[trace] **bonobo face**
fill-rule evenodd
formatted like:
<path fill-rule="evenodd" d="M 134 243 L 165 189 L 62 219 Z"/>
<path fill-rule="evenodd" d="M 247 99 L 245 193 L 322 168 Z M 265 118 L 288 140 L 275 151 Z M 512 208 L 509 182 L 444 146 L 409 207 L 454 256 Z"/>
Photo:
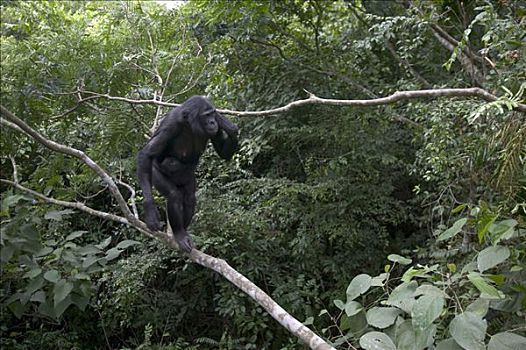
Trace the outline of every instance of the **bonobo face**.
<path fill-rule="evenodd" d="M 217 113 L 215 109 L 211 109 L 202 113 L 199 117 L 201 126 L 205 132 L 208 136 L 214 136 L 217 134 L 219 127 L 216 119 L 216 115 Z"/>

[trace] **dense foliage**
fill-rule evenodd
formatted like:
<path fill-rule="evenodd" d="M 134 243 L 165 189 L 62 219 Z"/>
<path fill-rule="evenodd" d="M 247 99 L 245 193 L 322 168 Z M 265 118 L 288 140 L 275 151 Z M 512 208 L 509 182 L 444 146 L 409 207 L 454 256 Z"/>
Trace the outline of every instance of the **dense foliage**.
<path fill-rule="evenodd" d="M 525 13 L 523 1 L 387 1 L 263 0 L 252 1 L 196 0 L 170 10 L 152 1 L 1 1 L 1 104 L 48 138 L 84 151 L 115 178 L 130 204 L 141 201 L 135 176 L 135 155 L 150 133 L 154 119 L 168 110 L 149 103 L 133 104 L 107 97 L 180 102 L 195 94 L 208 95 L 219 108 L 238 110 L 267 110 L 309 95 L 340 99 L 371 99 L 404 90 L 479 86 L 503 99 L 495 102 L 455 98 L 412 101 L 374 107 L 304 106 L 276 116 L 234 118 L 241 128 L 241 149 L 231 162 L 225 163 L 209 149 L 199 167 L 198 211 L 191 228 L 199 249 L 225 260 L 268 293 L 278 304 L 340 349 L 365 348 L 380 344 L 384 349 L 484 349 L 519 348 L 525 344 L 526 276 L 526 117 L 512 108 L 523 100 L 526 87 Z M 219 276 L 192 263 L 179 254 L 125 226 L 78 211 L 51 205 L 1 182 L 2 305 L 0 335 L 2 349 L 126 349 L 300 349 L 305 348 L 249 298 Z M 76 201 L 111 214 L 119 210 L 103 182 L 81 162 L 49 150 L 2 124 L 0 176 L 57 200 Z"/>

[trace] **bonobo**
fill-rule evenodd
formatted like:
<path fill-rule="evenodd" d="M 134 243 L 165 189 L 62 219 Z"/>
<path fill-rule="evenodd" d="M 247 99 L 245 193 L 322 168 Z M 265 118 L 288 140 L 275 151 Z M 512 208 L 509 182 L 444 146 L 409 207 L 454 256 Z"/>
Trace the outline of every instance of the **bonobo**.
<path fill-rule="evenodd" d="M 175 238 L 181 248 L 188 253 L 192 250 L 193 244 L 187 230 L 194 214 L 196 201 L 195 197 L 196 185 L 195 171 L 201 156 L 205 150 L 210 139 L 216 152 L 224 159 L 229 160 L 238 148 L 238 127 L 219 113 L 207 98 L 200 96 L 193 96 L 174 109 L 164 118 L 152 137 L 138 155 L 138 165 L 137 174 L 144 198 L 145 222 L 150 230 L 160 230 L 159 214 L 152 195 L 152 184 L 167 199 L 167 211 L 168 219 Z"/>

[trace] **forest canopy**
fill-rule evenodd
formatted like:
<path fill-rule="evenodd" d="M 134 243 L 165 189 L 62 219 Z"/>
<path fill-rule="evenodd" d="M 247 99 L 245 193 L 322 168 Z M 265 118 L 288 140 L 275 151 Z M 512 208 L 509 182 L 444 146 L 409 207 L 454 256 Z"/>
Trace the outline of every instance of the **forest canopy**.
<path fill-rule="evenodd" d="M 521 0 L 395 0 L 391 1 L 359 0 L 188 0 L 171 7 L 154 1 L 1 1 L 1 83 L 0 196 L 1 244 L 0 346 L 4 349 L 409 349 L 526 349 L 526 2 Z M 196 248 L 189 255 L 179 251 L 170 233 L 150 231 L 143 222 L 143 195 L 136 176 L 138 154 L 169 111 L 195 95 L 206 96 L 223 115 L 240 127 L 239 149 L 229 162 L 219 158 L 210 144 L 197 167 L 197 210 L 189 229 Z M 158 207 L 165 206 L 162 196 L 154 191 Z"/>

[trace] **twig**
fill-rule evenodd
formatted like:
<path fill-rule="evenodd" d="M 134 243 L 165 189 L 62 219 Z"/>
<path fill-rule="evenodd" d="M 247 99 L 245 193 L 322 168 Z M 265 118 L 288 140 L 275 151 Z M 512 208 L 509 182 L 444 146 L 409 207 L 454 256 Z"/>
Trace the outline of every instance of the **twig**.
<path fill-rule="evenodd" d="M 407 69 L 411 74 L 416 79 L 421 83 L 423 87 L 430 89 L 432 88 L 432 85 L 416 71 L 408 61 L 407 59 L 401 57 L 398 54 L 394 45 L 390 40 L 387 40 L 386 45 L 388 49 L 388 50 L 395 59 L 403 66 L 407 68 Z"/>
<path fill-rule="evenodd" d="M 139 219 L 139 217 L 135 199 L 136 193 L 136 192 L 133 187 L 126 183 L 121 180 L 117 180 L 117 183 L 127 188 L 130 192 L 130 197 L 129 199 L 131 208 L 135 218 Z"/>
<path fill-rule="evenodd" d="M 13 156 L 9 156 L 9 158 L 11 162 L 13 170 L 13 177 L 14 183 L 18 184 L 19 182 L 17 172 L 17 167 L 16 162 Z"/>
<path fill-rule="evenodd" d="M 8 119 L 19 127 L 26 134 L 30 136 L 37 141 L 48 148 L 57 152 L 69 155 L 79 159 L 85 163 L 89 167 L 107 184 L 109 189 L 119 206 L 125 217 L 130 221 L 134 221 L 135 219 L 127 206 L 127 204 L 115 183 L 113 180 L 104 170 L 82 151 L 57 143 L 46 138 L 30 127 L 22 120 L 20 119 L 4 107 L 0 105 L 0 110 L 4 117 Z"/>

